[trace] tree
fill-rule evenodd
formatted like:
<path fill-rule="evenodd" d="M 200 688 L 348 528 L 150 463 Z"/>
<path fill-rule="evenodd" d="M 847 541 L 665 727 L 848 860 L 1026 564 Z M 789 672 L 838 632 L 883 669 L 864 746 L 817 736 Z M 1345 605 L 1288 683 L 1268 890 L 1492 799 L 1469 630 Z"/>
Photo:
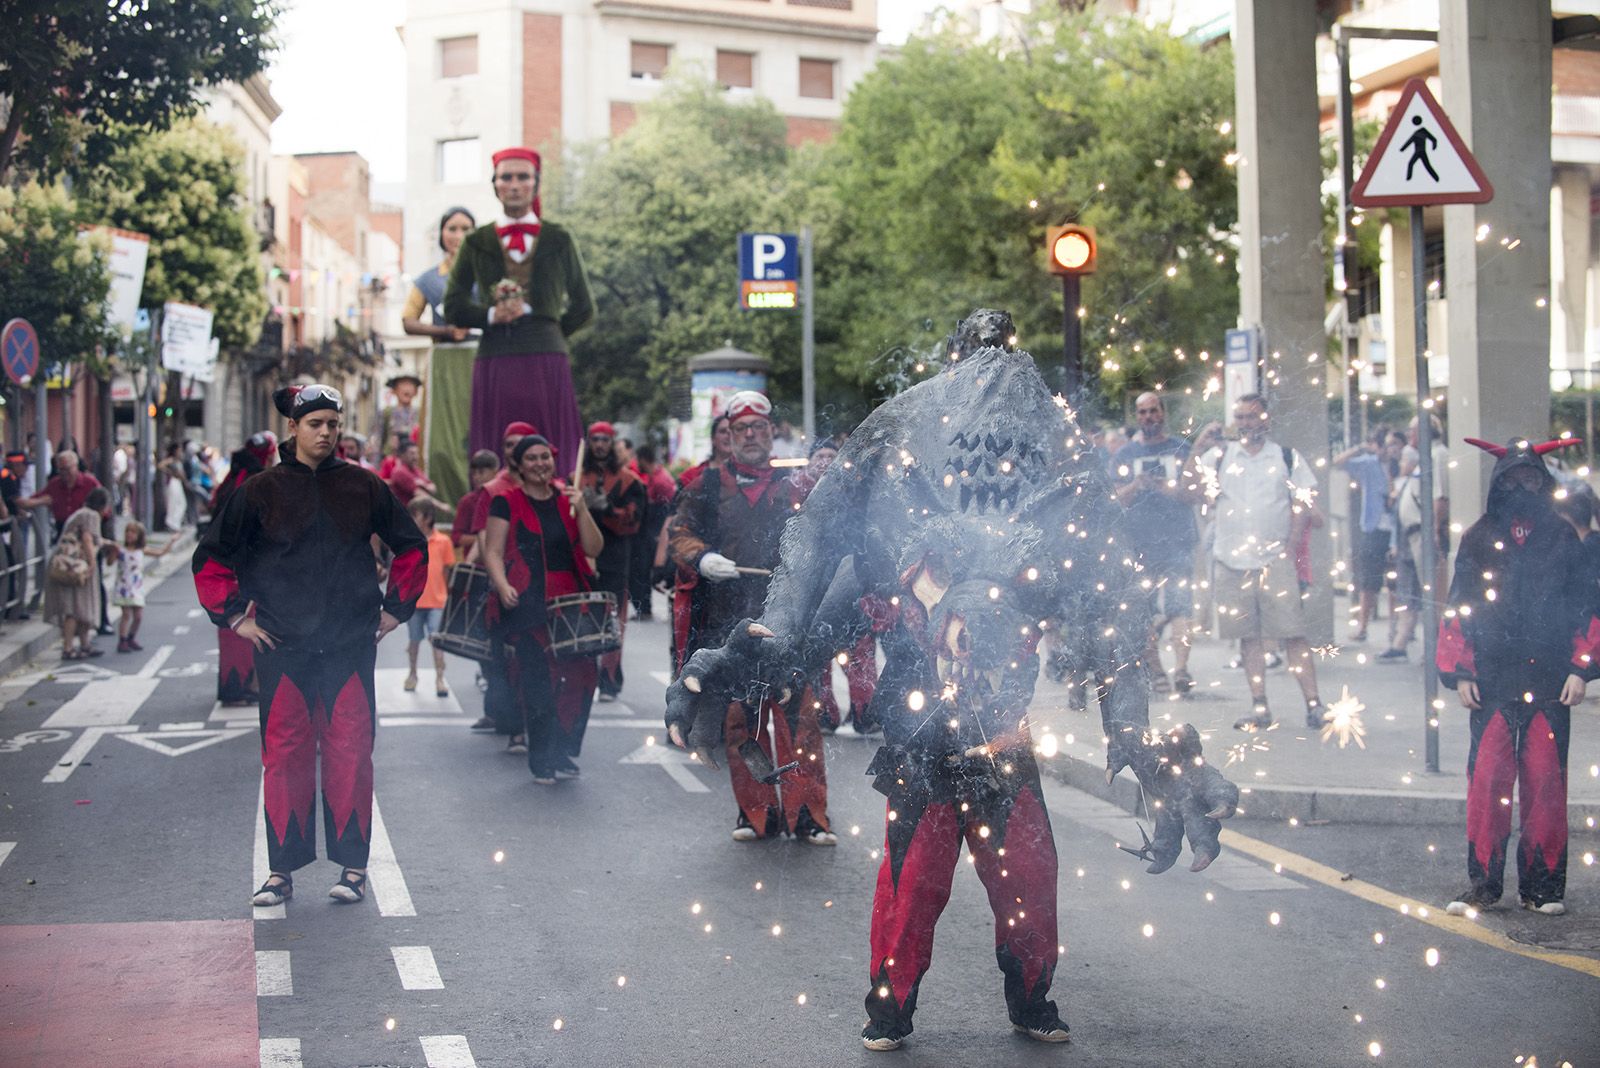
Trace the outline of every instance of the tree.
<path fill-rule="evenodd" d="M 583 411 L 660 423 L 668 415 L 670 387 L 685 385 L 688 357 L 727 344 L 773 357 L 775 376 L 792 392 L 798 360 L 798 316 L 740 311 L 734 260 L 740 231 L 779 229 L 789 221 L 783 206 L 788 153 L 783 120 L 769 102 L 733 103 L 712 82 L 674 74 L 654 102 L 641 107 L 637 123 L 605 149 L 574 155 L 550 173 L 552 218 L 571 227 L 580 245 L 596 300 L 596 323 L 573 340 L 573 377 Z"/>
<path fill-rule="evenodd" d="M 30 321 L 39 336 L 42 366 L 95 358 L 100 347 L 112 344 L 116 334 L 106 323 L 106 303 L 109 289 L 108 238 L 79 232 L 74 201 L 61 186 L 29 182 L 16 189 L 0 186 L 0 321 L 19 316 Z"/>
<path fill-rule="evenodd" d="M 4 180 L 16 158 L 46 177 L 97 165 L 136 135 L 164 129 L 176 118 L 194 112 L 198 90 L 207 85 L 243 81 L 264 70 L 275 45 L 271 36 L 280 5 L 275 0 L 0 0 L 0 95 L 11 101 L 0 136 L 0 180 Z"/>
<path fill-rule="evenodd" d="M 839 213 L 819 235 L 819 276 L 826 278 L 819 321 L 829 323 L 826 357 L 861 388 L 878 393 L 937 365 L 940 343 L 956 320 L 977 305 L 1006 307 L 1017 320 L 1021 343 L 1049 366 L 1060 336 L 1061 299 L 1057 282 L 1044 270 L 1043 237 L 1047 225 L 1072 220 L 1096 226 L 1100 236 L 1099 272 L 1084 282 L 1084 352 L 1105 368 L 1101 384 L 1110 395 L 1153 385 L 1199 390 L 1208 370 L 1197 354 L 1218 348 L 1237 308 L 1234 244 L 1237 187 L 1231 168 L 1232 65 L 1226 48 L 1205 49 L 1129 19 L 1092 20 L 1055 10 L 1024 20 L 1014 43 L 978 42 L 956 27 L 914 39 L 860 82 L 846 103 L 841 130 L 820 171 Z"/>
<path fill-rule="evenodd" d="M 224 349 L 244 349 L 258 337 L 267 307 L 258 239 L 243 205 L 242 151 L 229 133 L 201 120 L 186 118 L 164 132 L 144 136 L 124 145 L 86 178 L 79 200 L 83 222 L 104 224 L 148 235 L 152 239 L 141 300 L 149 308 L 174 300 L 206 307 L 215 314 L 214 331 Z"/>

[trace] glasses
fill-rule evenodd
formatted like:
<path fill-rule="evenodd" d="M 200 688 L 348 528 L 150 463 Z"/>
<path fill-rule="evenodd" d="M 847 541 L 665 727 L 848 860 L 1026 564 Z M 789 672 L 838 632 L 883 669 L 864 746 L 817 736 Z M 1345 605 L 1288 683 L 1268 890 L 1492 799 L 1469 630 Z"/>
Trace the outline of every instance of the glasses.
<path fill-rule="evenodd" d="M 729 426 L 730 433 L 737 436 L 756 437 L 771 433 L 771 425 L 768 420 L 760 419 Z"/>

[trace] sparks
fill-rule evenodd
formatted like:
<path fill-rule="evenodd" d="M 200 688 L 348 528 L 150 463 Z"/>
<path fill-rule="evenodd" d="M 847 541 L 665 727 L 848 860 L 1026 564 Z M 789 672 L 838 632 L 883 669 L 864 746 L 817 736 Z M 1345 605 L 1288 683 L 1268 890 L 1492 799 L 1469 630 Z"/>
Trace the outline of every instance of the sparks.
<path fill-rule="evenodd" d="M 1342 689 L 1341 697 L 1325 710 L 1321 738 L 1324 743 L 1337 737 L 1339 749 L 1344 749 L 1352 740 L 1360 748 L 1365 749 L 1364 736 L 1366 732 L 1361 716 L 1366 706 L 1350 694 L 1348 686 Z"/>

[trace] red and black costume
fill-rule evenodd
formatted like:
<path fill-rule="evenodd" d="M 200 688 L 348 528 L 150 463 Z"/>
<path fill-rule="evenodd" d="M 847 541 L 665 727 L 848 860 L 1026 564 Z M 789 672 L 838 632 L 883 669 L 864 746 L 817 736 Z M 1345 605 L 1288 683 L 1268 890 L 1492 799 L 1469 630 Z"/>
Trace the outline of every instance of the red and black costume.
<path fill-rule="evenodd" d="M 725 737 L 732 788 L 742 814 L 760 837 L 787 832 L 803 835 L 815 828 L 828 832 L 826 777 L 818 710 L 808 688 L 781 705 L 775 693 L 765 696 L 755 710 L 738 701 L 729 706 Z M 781 531 L 800 504 L 796 485 L 769 466 L 754 469 L 731 459 L 721 465 L 708 467 L 703 476 L 680 493 L 670 550 L 681 568 L 697 573 L 700 559 L 709 552 L 718 552 L 744 566 L 769 572 L 779 564 Z M 760 617 L 770 576 L 742 573 L 737 579 L 715 583 L 702 578 L 693 586 L 682 647 L 685 657 L 704 647 L 721 646 L 735 622 Z M 798 760 L 799 767 L 782 780 L 782 812 L 777 787 L 758 781 L 739 748 L 753 738 L 776 768 Z"/>
<path fill-rule="evenodd" d="M 245 705 L 257 703 L 259 696 L 254 663 L 254 647 L 225 624 L 217 628 L 219 653 L 217 699 L 223 705 Z M 248 476 L 261 473 L 272 463 L 277 451 L 277 439 L 270 431 L 252 435 L 244 447 L 232 453 L 228 474 L 213 492 L 209 511 L 212 516 L 219 516 L 226 503 Z"/>
<path fill-rule="evenodd" d="M 492 496 L 489 515 L 508 522 L 504 551 L 505 578 L 518 594 L 518 605 L 508 610 L 492 595 L 487 606 L 488 621 L 508 652 L 506 664 L 510 690 L 526 737 L 529 766 L 535 775 L 575 771 L 572 759 L 579 755 L 596 688 L 597 672 L 594 656 L 558 657 L 551 653 L 546 602 L 550 598 L 589 590 L 592 572 L 582 551 L 576 516 L 558 481 L 552 483 L 553 493 L 543 501 L 530 497 L 519 484 L 501 488 Z"/>
<path fill-rule="evenodd" d="M 1494 468 L 1486 513 L 1463 535 L 1438 644 L 1437 666 L 1445 686 L 1476 682 L 1481 708 L 1471 711 L 1467 815 L 1469 904 L 1488 905 L 1502 896 L 1513 787 L 1519 788 L 1518 888 L 1521 900 L 1535 907 L 1563 900 L 1567 854 L 1566 773 L 1571 710 L 1559 700 L 1568 674 L 1590 682 L 1600 675 L 1600 624 L 1595 577 L 1577 533 L 1552 507 L 1556 483 L 1540 455 L 1565 442 L 1532 445 L 1520 440 L 1503 447 L 1467 440 L 1500 456 Z M 1534 493 L 1501 478 L 1520 467 L 1538 472 L 1541 488 Z"/>
<path fill-rule="evenodd" d="M 374 474 L 333 455 L 314 470 L 296 459 L 292 440 L 281 447 L 279 464 L 249 478 L 233 492 L 194 553 L 193 568 L 200 602 L 218 627 L 230 626 L 254 605 L 258 625 L 277 640 L 277 648 L 253 654 L 259 684 L 269 863 L 273 872 L 290 873 L 315 859 L 314 803 L 320 766 L 327 857 L 347 868 L 365 869 L 369 852 L 373 778 L 375 636 L 381 609 L 403 622 L 410 616 L 426 580 L 426 540 L 386 485 Z M 394 552 L 387 592 L 379 588 L 371 539 L 375 534 Z"/>
<path fill-rule="evenodd" d="M 614 451 L 602 461 L 591 454 L 586 455 L 581 487 L 591 495 L 590 510 L 602 530 L 605 544 L 596 560 L 595 588 L 615 594 L 620 632 L 625 637 L 629 603 L 629 584 L 634 542 L 640 533 L 648 506 L 647 488 L 634 472 L 620 464 Z M 622 648 L 599 657 L 599 692 L 611 698 L 619 695 L 623 685 Z M 611 424 L 597 423 L 590 426 L 589 433 L 603 432 L 615 436 Z"/>

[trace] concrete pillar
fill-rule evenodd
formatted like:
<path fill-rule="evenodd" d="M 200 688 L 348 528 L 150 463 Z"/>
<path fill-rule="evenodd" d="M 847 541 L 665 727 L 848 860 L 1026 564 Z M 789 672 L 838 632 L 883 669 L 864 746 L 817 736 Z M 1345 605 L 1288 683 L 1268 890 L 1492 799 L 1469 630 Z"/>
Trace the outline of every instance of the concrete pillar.
<path fill-rule="evenodd" d="M 1275 0 L 1237 0 L 1234 36 L 1239 196 L 1241 326 L 1260 326 L 1268 359 L 1264 370 L 1272 411 L 1272 437 L 1300 452 L 1314 467 L 1325 495 L 1329 489 L 1326 338 L 1324 331 L 1324 273 L 1329 254 L 1323 246 L 1320 195 L 1322 177 L 1318 130 L 1319 108 L 1316 87 L 1316 5 Z M 1306 607 L 1311 639 L 1331 639 L 1333 620 L 1329 582 L 1317 581 Z M 1328 577 L 1333 559 L 1329 523 L 1313 537 L 1313 573 Z"/>
<path fill-rule="evenodd" d="M 1479 450 L 1456 447 L 1465 435 L 1502 443 L 1514 435 L 1540 436 L 1549 426 L 1551 111 L 1551 0 L 1440 0 L 1441 103 L 1495 187 L 1495 199 L 1488 204 L 1450 206 L 1445 209 L 1446 271 L 1449 304 L 1450 438 L 1456 463 L 1450 487 L 1453 521 L 1465 527 L 1482 513 L 1492 459 Z M 1490 227 L 1484 241 L 1475 240 L 1481 224 Z"/>
<path fill-rule="evenodd" d="M 1551 248 L 1551 367 L 1574 372 L 1574 385 L 1584 385 L 1588 276 L 1590 257 L 1590 192 L 1587 166 L 1568 166 L 1556 167 L 1550 195 Z"/>
<path fill-rule="evenodd" d="M 1395 392 L 1399 395 L 1414 399 L 1416 389 L 1414 299 L 1411 262 L 1411 236 L 1409 226 L 1385 223 L 1381 235 L 1380 298 L 1383 311 L 1384 328 Z"/>

